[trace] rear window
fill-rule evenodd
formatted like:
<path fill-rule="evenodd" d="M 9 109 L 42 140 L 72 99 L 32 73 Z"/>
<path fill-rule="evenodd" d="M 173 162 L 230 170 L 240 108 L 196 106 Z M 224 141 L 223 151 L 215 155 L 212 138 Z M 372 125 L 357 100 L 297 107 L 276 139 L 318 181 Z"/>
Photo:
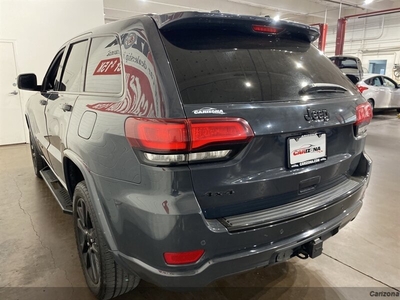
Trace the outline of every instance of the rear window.
<path fill-rule="evenodd" d="M 331 58 L 330 58 L 332 62 L 340 68 L 340 69 L 349 68 L 357 69 L 358 68 L 356 59 L 352 58 L 344 57 L 333 57 Z"/>
<path fill-rule="evenodd" d="M 301 40 L 271 38 L 264 34 L 249 35 L 244 33 L 204 29 L 192 30 L 175 30 L 167 32 L 162 32 L 164 42 L 184 104 L 225 103 L 232 103 L 260 101 L 276 101 L 299 100 L 299 91 L 305 86 L 312 83 L 331 83 L 340 85 L 348 89 L 353 90 L 351 83 L 332 63 L 313 46 L 309 43 Z M 331 97 L 340 95 L 328 95 Z"/>

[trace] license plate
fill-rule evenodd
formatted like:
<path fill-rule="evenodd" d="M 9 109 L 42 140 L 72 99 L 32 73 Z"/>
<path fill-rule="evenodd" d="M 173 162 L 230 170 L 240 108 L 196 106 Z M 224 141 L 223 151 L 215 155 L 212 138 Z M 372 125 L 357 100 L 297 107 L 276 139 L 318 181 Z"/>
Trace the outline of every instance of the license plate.
<path fill-rule="evenodd" d="M 326 133 L 319 133 L 317 134 L 312 134 L 300 136 L 288 139 L 289 160 L 288 164 L 290 168 L 295 168 L 322 162 L 327 160 L 326 149 Z"/>

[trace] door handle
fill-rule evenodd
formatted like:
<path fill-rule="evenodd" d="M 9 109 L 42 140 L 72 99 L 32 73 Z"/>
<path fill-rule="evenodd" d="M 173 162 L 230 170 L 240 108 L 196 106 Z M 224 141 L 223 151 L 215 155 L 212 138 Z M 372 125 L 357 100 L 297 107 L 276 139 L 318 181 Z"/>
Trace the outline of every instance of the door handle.
<path fill-rule="evenodd" d="M 11 95 L 17 95 L 18 93 L 15 89 L 14 91 L 9 93 Z"/>
<path fill-rule="evenodd" d="M 40 102 L 41 105 L 47 105 L 47 100 L 41 99 Z"/>
<path fill-rule="evenodd" d="M 72 105 L 70 105 L 66 103 L 64 103 L 61 107 L 61 108 L 64 112 L 69 111 L 73 110 L 72 109 Z"/>

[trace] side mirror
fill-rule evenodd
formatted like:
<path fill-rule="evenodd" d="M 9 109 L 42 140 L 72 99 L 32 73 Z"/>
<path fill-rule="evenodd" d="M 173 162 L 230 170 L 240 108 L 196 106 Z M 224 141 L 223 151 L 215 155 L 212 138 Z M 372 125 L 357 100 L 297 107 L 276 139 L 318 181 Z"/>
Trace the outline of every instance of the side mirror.
<path fill-rule="evenodd" d="M 25 90 L 36 91 L 40 91 L 40 86 L 37 85 L 37 78 L 35 74 L 31 73 L 27 73 L 25 74 L 20 74 L 17 79 L 17 84 L 19 89 Z"/>

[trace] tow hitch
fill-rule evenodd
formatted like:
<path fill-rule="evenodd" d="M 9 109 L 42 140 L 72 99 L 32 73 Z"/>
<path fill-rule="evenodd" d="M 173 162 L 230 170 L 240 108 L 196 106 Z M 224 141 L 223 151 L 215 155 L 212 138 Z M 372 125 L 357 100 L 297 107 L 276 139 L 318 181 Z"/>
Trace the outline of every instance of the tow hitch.
<path fill-rule="evenodd" d="M 323 246 L 323 241 L 319 238 L 302 245 L 301 247 L 296 253 L 295 255 L 301 259 L 307 259 L 308 257 L 315 258 L 322 254 Z"/>

